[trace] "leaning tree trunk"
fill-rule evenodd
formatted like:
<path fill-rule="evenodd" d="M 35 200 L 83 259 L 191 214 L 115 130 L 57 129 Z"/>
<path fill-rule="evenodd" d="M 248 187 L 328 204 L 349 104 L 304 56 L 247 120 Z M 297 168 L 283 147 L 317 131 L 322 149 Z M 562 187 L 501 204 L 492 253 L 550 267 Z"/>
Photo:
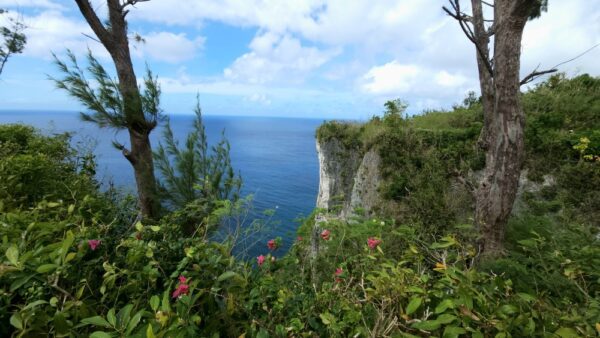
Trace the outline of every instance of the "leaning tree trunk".
<path fill-rule="evenodd" d="M 156 125 L 156 121 L 148 121 L 145 116 L 140 93 L 137 83 L 137 79 L 132 64 L 127 33 L 127 23 L 125 19 L 127 12 L 119 0 L 107 0 L 109 19 L 110 24 L 108 29 L 104 27 L 91 5 L 89 0 L 75 0 L 81 12 L 94 32 L 111 56 L 115 66 L 119 82 L 119 89 L 123 102 L 123 111 L 130 139 L 131 150 L 124 149 L 123 154 L 133 166 L 142 216 L 146 218 L 155 218 L 158 214 L 159 204 L 156 192 L 156 182 L 154 170 L 152 151 L 149 135 Z"/>
<path fill-rule="evenodd" d="M 502 254 L 506 227 L 516 196 L 524 152 L 524 115 L 520 102 L 520 80 L 519 76 L 521 44 L 522 34 L 530 12 L 528 8 L 528 1 L 510 0 L 496 0 L 495 5 L 494 77 L 494 112 L 488 137 L 489 142 L 486 154 L 486 163 L 484 177 L 476 194 L 476 206 L 475 221 L 481 231 L 481 253 L 483 257 L 496 257 Z"/>

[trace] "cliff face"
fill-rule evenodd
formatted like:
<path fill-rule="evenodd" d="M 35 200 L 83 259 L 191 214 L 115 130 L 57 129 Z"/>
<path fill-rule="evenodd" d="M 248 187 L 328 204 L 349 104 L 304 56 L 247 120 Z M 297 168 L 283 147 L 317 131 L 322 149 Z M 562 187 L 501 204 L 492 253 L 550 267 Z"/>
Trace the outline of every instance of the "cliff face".
<path fill-rule="evenodd" d="M 353 215 L 356 208 L 361 208 L 366 216 L 372 214 L 381 202 L 378 191 L 381 178 L 379 167 L 381 159 L 378 153 L 373 149 L 364 154 L 356 150 L 346 148 L 337 138 L 317 143 L 317 150 L 320 168 L 320 175 L 319 192 L 317 200 L 317 207 L 324 209 L 343 218 Z"/>
<path fill-rule="evenodd" d="M 333 138 L 325 141 L 317 141 L 317 150 L 320 169 L 319 191 L 317 201 L 317 208 L 324 209 L 330 214 L 346 220 L 360 210 L 363 215 L 370 216 L 384 208 L 390 206 L 392 202 L 384 200 L 381 196 L 379 189 L 382 180 L 380 168 L 381 158 L 377 150 L 372 149 L 364 153 L 355 149 L 350 149 L 337 139 Z M 512 212 L 517 212 L 525 206 L 522 197 L 524 192 L 537 192 L 543 187 L 554 185 L 554 178 L 546 175 L 542 183 L 533 182 L 527 179 L 527 170 L 523 170 L 521 174 L 517 196 L 514 207 Z M 454 181 L 451 195 L 458 199 L 468 193 L 463 184 Z M 471 172 L 467 179 L 476 187 L 482 175 L 481 171 Z M 472 210 L 464 210 L 466 217 L 471 215 Z"/>

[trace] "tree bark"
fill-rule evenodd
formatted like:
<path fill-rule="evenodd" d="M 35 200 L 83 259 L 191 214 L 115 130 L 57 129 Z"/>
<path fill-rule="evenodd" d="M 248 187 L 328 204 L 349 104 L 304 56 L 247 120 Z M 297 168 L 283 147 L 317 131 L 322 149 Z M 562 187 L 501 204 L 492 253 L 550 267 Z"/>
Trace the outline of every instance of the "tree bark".
<path fill-rule="evenodd" d="M 133 166 L 141 211 L 143 218 L 157 218 L 159 209 L 159 204 L 156 192 L 156 183 L 151 146 L 149 135 L 156 125 L 154 121 L 147 121 L 144 113 L 139 89 L 137 83 L 137 78 L 132 64 L 127 33 L 127 23 L 125 19 L 126 13 L 119 0 L 107 0 L 110 27 L 108 28 L 103 25 L 97 16 L 88 0 L 75 0 L 82 14 L 98 38 L 110 54 L 115 66 L 119 82 L 119 89 L 123 102 L 123 109 L 129 134 L 131 147 L 130 151 L 124 151 L 124 155 Z"/>
<path fill-rule="evenodd" d="M 490 142 L 490 130 L 494 116 L 494 90 L 493 75 L 490 71 L 492 67 L 489 55 L 489 47 L 491 32 L 486 31 L 484 21 L 483 10 L 481 0 L 471 0 L 472 5 L 474 36 L 476 47 L 476 55 L 482 102 L 484 118 L 484 123 L 478 140 L 478 144 L 481 149 L 487 149 Z"/>
<path fill-rule="evenodd" d="M 489 142 L 486 154 L 486 165 L 483 179 L 476 194 L 476 206 L 475 221 L 481 232 L 481 253 L 483 257 L 496 257 L 502 254 L 506 227 L 516 196 L 524 153 L 524 115 L 520 101 L 520 80 L 519 75 L 522 34 L 535 0 L 495 0 L 494 16 L 495 36 L 494 42 L 493 111 L 489 122 L 488 137 Z"/>

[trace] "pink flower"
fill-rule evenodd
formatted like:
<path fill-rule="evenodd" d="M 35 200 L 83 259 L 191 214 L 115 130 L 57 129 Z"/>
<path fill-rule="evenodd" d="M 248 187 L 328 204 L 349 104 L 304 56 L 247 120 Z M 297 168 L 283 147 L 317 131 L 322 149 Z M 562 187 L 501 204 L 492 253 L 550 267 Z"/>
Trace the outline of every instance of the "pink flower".
<path fill-rule="evenodd" d="M 297 241 L 302 241 L 303 240 L 302 236 L 297 236 Z"/>
<path fill-rule="evenodd" d="M 373 237 L 369 237 L 367 242 L 370 249 L 375 249 L 382 241 Z"/>
<path fill-rule="evenodd" d="M 189 286 L 187 283 L 188 279 L 182 275 L 178 276 L 179 283 L 177 287 L 174 291 L 172 295 L 173 298 L 177 298 L 181 296 L 181 295 L 185 295 L 189 293 Z"/>
<path fill-rule="evenodd" d="M 173 292 L 172 296 L 173 298 L 177 298 L 181 296 L 181 295 L 185 295 L 189 293 L 189 285 L 185 284 L 179 284 L 175 291 Z"/>
<path fill-rule="evenodd" d="M 277 249 L 278 245 L 275 239 L 272 239 L 267 242 L 267 245 L 270 250 L 274 250 Z"/>
<path fill-rule="evenodd" d="M 88 240 L 88 244 L 90 248 L 92 251 L 96 250 L 96 248 L 100 245 L 101 241 L 102 240 L 98 240 L 94 239 L 95 240 Z"/>
<path fill-rule="evenodd" d="M 320 235 L 322 239 L 327 241 L 328 240 L 330 239 L 330 231 L 326 229 L 322 231 Z"/>
<path fill-rule="evenodd" d="M 263 255 L 261 255 L 257 257 L 257 263 L 259 266 L 263 266 L 261 265 L 263 264 L 265 260 L 265 256 Z"/>

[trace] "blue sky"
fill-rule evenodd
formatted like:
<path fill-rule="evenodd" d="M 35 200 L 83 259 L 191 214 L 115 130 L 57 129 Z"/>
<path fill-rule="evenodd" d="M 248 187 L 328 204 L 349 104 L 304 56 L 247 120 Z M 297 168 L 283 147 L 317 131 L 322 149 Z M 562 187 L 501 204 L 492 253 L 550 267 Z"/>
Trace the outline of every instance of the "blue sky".
<path fill-rule="evenodd" d="M 454 21 L 443 14 L 441 7 L 446 1 L 436 0 L 271 0 L 153 0 L 136 5 L 129 14 L 130 33 L 139 33 L 147 42 L 132 46 L 137 75 L 142 76 L 146 62 L 159 77 L 163 93 L 163 109 L 170 114 L 190 114 L 198 92 L 205 113 L 211 115 L 250 115 L 331 118 L 366 118 L 381 112 L 383 103 L 388 99 L 401 98 L 409 103 L 409 112 L 418 113 L 426 109 L 448 108 L 461 101 L 467 92 L 478 88 L 474 50 Z M 23 54 L 11 58 L 0 78 L 0 109 L 80 110 L 78 103 L 53 87 L 47 75 L 58 76 L 51 57 L 52 51 L 62 56 L 68 47 L 81 58 L 89 47 L 110 69 L 110 60 L 101 45 L 85 36 L 93 34 L 71 0 L 0 0 L 0 7 L 10 9 L 10 15 L 21 15 L 26 24 L 29 41 Z M 550 67 L 574 56 L 600 42 L 600 2 L 580 0 L 564 1 L 554 0 L 541 18 L 528 24 L 523 41 L 522 73 L 526 74 L 538 65 Z M 560 69 L 570 75 L 585 73 L 600 76 L 600 47 Z M 92 0 L 99 13 L 106 12 L 102 0 Z M 8 18 L 5 14 L 0 19 L 0 24 Z"/>

